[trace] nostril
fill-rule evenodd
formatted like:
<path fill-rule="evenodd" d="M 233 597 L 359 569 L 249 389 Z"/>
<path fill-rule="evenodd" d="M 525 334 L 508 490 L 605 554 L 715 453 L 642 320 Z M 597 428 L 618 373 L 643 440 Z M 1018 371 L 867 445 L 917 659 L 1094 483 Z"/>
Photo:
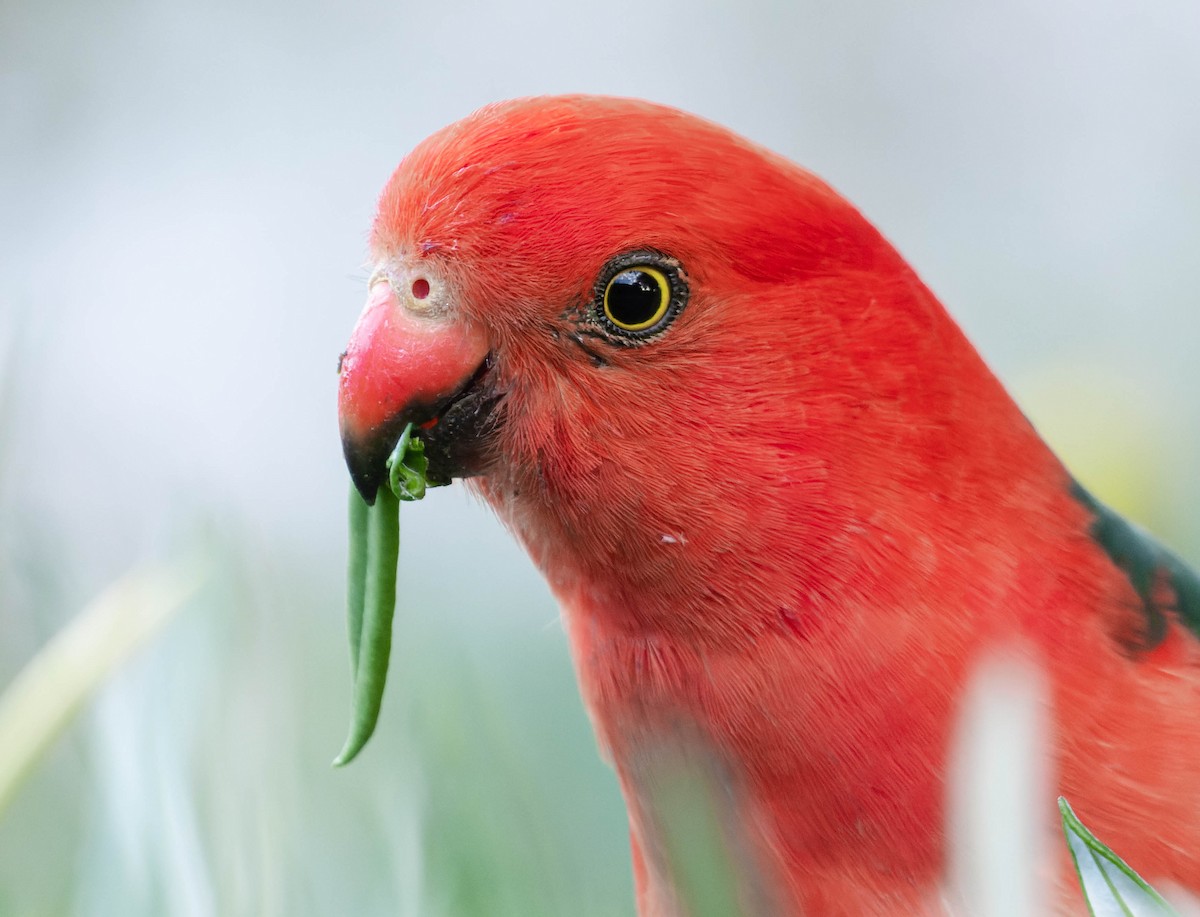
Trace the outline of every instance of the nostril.
<path fill-rule="evenodd" d="M 412 282 L 411 291 L 414 298 L 418 300 L 423 300 L 428 297 L 430 290 L 430 283 L 424 278 L 417 278 Z"/>

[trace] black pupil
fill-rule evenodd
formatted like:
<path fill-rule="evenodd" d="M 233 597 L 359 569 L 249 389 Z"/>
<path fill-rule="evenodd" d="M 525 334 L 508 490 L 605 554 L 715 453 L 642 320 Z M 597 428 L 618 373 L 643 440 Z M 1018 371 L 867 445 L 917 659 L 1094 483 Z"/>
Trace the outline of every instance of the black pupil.
<path fill-rule="evenodd" d="M 608 292 L 607 303 L 609 314 L 614 321 L 623 325 L 639 325 L 651 320 L 657 313 L 661 304 L 662 296 L 657 279 L 646 271 L 633 269 L 624 271 L 613 278 Z"/>

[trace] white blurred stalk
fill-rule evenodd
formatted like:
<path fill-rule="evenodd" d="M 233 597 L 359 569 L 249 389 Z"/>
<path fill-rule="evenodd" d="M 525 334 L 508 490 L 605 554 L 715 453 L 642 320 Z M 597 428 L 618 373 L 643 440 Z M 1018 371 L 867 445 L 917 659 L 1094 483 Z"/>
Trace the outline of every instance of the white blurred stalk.
<path fill-rule="evenodd" d="M 146 644 L 170 617 L 198 588 L 201 575 L 193 568 L 164 566 L 126 575 L 109 587 L 39 651 L 0 696 L 0 814 L 22 782 L 98 686 L 139 648 Z"/>
<path fill-rule="evenodd" d="M 208 859 L 198 807 L 200 791 L 193 768 L 200 712 L 207 698 L 201 673 L 211 670 L 211 634 L 205 630 L 208 621 L 193 619 L 190 634 L 177 630 L 153 652 L 123 668 L 98 699 L 90 733 L 96 783 L 91 806 L 92 823 L 80 854 L 72 917 L 213 917 L 218 914 L 212 868 Z M 242 798 L 251 825 L 262 802 L 263 792 Z M 272 910 L 250 906 L 232 912 L 270 917 Z M 237 839 L 247 845 L 241 852 L 253 863 L 249 837 Z"/>
<path fill-rule="evenodd" d="M 978 917 L 1034 916 L 1048 914 L 1055 867 L 1061 860 L 1056 844 L 1063 843 L 1058 831 L 1049 760 L 1049 701 L 1043 674 L 1031 661 L 1019 655 L 997 653 L 982 660 L 969 684 L 962 710 L 951 762 L 947 815 L 952 913 Z"/>

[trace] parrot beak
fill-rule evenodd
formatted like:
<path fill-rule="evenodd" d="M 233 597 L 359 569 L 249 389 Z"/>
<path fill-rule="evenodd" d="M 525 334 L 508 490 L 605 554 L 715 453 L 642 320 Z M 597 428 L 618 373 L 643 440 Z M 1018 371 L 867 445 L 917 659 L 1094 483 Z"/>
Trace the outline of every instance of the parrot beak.
<path fill-rule="evenodd" d="M 490 425 L 491 411 L 500 397 L 486 383 L 491 365 L 488 342 L 482 330 L 452 317 L 429 294 L 429 282 L 420 277 L 411 287 L 424 293 L 419 299 L 411 291 L 398 297 L 393 280 L 380 280 L 372 284 L 368 300 L 339 363 L 339 418 L 345 458 L 354 484 L 368 504 L 374 504 L 375 495 L 387 472 L 386 461 L 409 422 L 419 427 L 418 434 L 425 442 L 430 483 L 448 483 L 450 478 L 477 473 L 480 440 Z"/>

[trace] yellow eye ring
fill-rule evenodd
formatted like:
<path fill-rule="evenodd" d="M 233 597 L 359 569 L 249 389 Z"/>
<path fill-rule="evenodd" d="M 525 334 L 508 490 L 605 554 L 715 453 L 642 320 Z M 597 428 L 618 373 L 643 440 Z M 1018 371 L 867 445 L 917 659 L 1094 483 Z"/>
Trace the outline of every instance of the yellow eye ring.
<path fill-rule="evenodd" d="M 646 332 L 660 323 L 667 315 L 672 303 L 672 285 L 666 274 L 658 268 L 647 264 L 635 264 L 621 270 L 610 278 L 604 288 L 602 302 L 604 317 L 617 329 L 627 332 Z"/>

